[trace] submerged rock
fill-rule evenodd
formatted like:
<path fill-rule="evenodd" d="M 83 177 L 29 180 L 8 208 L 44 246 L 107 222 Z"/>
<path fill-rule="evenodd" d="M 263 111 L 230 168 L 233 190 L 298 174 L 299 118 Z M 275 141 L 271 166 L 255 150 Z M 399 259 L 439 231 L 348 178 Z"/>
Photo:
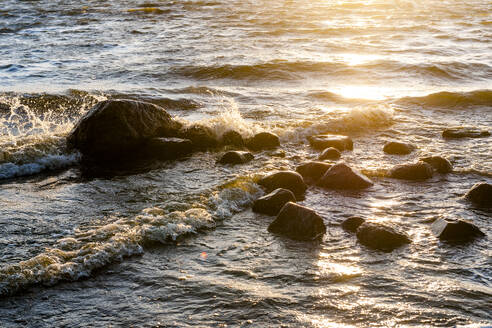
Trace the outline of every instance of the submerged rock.
<path fill-rule="evenodd" d="M 487 137 L 491 135 L 489 131 L 483 130 L 477 129 L 479 128 L 467 127 L 455 127 L 453 128 L 445 129 L 442 133 L 443 138 L 474 138 Z"/>
<path fill-rule="evenodd" d="M 256 200 L 253 205 L 252 210 L 255 212 L 270 215 L 277 215 L 284 205 L 289 202 L 295 202 L 296 200 L 295 196 L 290 190 L 279 188 L 266 195 Z"/>
<path fill-rule="evenodd" d="M 168 159 L 174 159 L 191 154 L 193 149 L 192 143 L 189 139 L 171 138 L 151 138 L 145 145 L 145 153 L 147 157 L 159 159 L 163 160 Z"/>
<path fill-rule="evenodd" d="M 477 205 L 488 207 L 492 207 L 492 185 L 487 183 L 477 183 L 466 193 L 465 198 Z"/>
<path fill-rule="evenodd" d="M 369 187 L 373 185 L 372 181 L 364 175 L 358 171 L 350 167 L 344 163 L 340 163 L 333 166 L 325 172 L 325 174 L 318 180 L 317 185 L 324 188 L 337 189 L 364 189 Z"/>
<path fill-rule="evenodd" d="M 467 221 L 463 220 L 457 220 L 439 219 L 432 224 L 431 229 L 434 235 L 442 240 L 453 242 L 465 242 L 470 241 L 476 238 L 485 236 L 485 234 L 477 227 L 473 224 Z"/>
<path fill-rule="evenodd" d="M 84 156 L 100 162 L 109 161 L 115 158 L 130 158 L 140 151 L 142 147 L 150 138 L 176 136 L 181 124 L 173 119 L 164 109 L 154 104 L 129 100 L 106 100 L 97 104 L 82 117 L 72 130 L 67 139 L 68 146 L 79 150 Z"/>
<path fill-rule="evenodd" d="M 311 162 L 304 163 L 296 167 L 296 171 L 300 174 L 307 183 L 312 184 L 316 183 L 326 172 L 329 168 L 330 169 L 333 165 L 322 162 L 313 161 Z"/>
<path fill-rule="evenodd" d="M 340 158 L 341 156 L 341 152 L 337 149 L 333 147 L 330 147 L 326 149 L 319 155 L 318 159 L 321 160 L 336 160 Z"/>
<path fill-rule="evenodd" d="M 280 146 L 280 142 L 278 136 L 272 133 L 266 132 L 261 132 L 246 141 L 246 147 L 252 150 L 257 151 L 267 149 L 272 149 L 277 147 Z"/>
<path fill-rule="evenodd" d="M 391 251 L 403 245 L 411 242 L 409 237 L 403 232 L 393 226 L 386 225 L 369 222 L 365 222 L 357 228 L 356 235 L 360 243 L 371 248 L 384 251 Z"/>
<path fill-rule="evenodd" d="M 341 225 L 344 230 L 352 232 L 356 232 L 356 231 L 360 225 L 362 225 L 365 221 L 365 219 L 361 217 L 355 216 L 351 217 L 350 217 L 343 221 Z"/>
<path fill-rule="evenodd" d="M 292 239 L 304 241 L 314 240 L 326 233 L 326 227 L 321 217 L 313 210 L 303 206 L 288 201 L 282 208 L 275 220 L 269 225 L 268 230 L 270 232 L 284 235 Z"/>
<path fill-rule="evenodd" d="M 240 133 L 237 132 L 233 130 L 228 131 L 222 135 L 221 141 L 223 145 L 227 145 L 239 147 L 243 147 L 244 146 L 244 142 L 243 138 Z"/>
<path fill-rule="evenodd" d="M 416 147 L 410 144 L 394 141 L 385 144 L 383 150 L 385 153 L 390 154 L 401 155 L 405 155 L 409 154 L 414 151 Z"/>
<path fill-rule="evenodd" d="M 269 192 L 270 192 L 278 188 L 282 188 L 287 189 L 293 192 L 297 199 L 302 199 L 307 188 L 302 177 L 299 173 L 291 171 L 281 171 L 269 175 L 259 180 L 258 184 L 262 186 Z"/>
<path fill-rule="evenodd" d="M 307 138 L 310 144 L 313 148 L 321 150 L 331 147 L 338 149 L 340 151 L 349 150 L 353 150 L 353 143 L 352 139 L 346 136 L 338 135 L 333 135 L 325 134 L 323 135 L 319 135 L 311 136 Z"/>
<path fill-rule="evenodd" d="M 453 168 L 452 163 L 451 165 L 450 161 L 443 157 L 439 156 L 432 156 L 428 157 L 424 157 L 419 160 L 427 163 L 433 167 L 433 169 L 439 173 L 444 174 L 452 172 Z"/>
<path fill-rule="evenodd" d="M 247 163 L 252 160 L 254 157 L 250 152 L 242 151 L 231 151 L 227 152 L 220 158 L 218 162 L 221 164 L 233 164 L 231 165 Z"/>
<path fill-rule="evenodd" d="M 194 148 L 200 150 L 204 149 L 218 147 L 219 143 L 216 136 L 211 128 L 196 124 L 195 125 L 189 126 L 185 128 L 180 131 L 180 137 L 191 140 Z"/>
<path fill-rule="evenodd" d="M 394 166 L 389 172 L 389 176 L 392 178 L 408 180 L 422 180 L 430 178 L 433 176 L 433 168 L 428 163 L 422 162 L 418 162 L 416 163 L 402 164 Z"/>

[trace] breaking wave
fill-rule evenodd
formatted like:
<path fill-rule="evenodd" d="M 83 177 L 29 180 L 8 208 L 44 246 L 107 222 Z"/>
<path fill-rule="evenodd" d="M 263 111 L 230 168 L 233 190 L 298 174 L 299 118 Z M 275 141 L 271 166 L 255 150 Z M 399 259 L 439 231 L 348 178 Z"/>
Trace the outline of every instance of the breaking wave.
<path fill-rule="evenodd" d="M 483 106 L 492 107 L 492 90 L 476 90 L 469 92 L 447 92 L 447 91 L 435 93 L 422 97 L 407 97 L 399 99 L 399 103 L 433 107 L 444 107 L 453 108 L 460 107 Z"/>

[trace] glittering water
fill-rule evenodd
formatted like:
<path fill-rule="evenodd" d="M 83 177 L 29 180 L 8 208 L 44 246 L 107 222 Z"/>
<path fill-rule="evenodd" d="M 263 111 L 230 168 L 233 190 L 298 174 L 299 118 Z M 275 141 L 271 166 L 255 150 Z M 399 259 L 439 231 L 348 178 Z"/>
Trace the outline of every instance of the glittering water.
<path fill-rule="evenodd" d="M 129 1 L 28 1 L 4 0 L 0 9 L 0 316 L 1 327 L 108 326 L 315 326 L 446 326 L 491 324 L 492 269 L 490 210 L 473 207 L 461 197 L 476 181 L 492 182 L 491 138 L 442 140 L 442 129 L 460 125 L 492 130 L 492 4 L 488 1 L 305 1 Z M 64 139 L 78 118 L 98 101 L 113 98 L 130 98 L 158 103 L 183 121 L 198 121 L 213 128 L 217 136 L 232 127 L 246 137 L 265 129 L 279 134 L 283 146 L 278 150 L 255 153 L 254 162 L 232 168 L 215 164 L 222 151 L 200 153 L 181 161 L 161 163 L 148 172 L 105 179 L 87 179 L 79 171 L 80 154 L 67 152 Z M 349 134 L 355 142 L 354 152 L 343 152 L 343 160 L 370 176 L 376 186 L 362 192 L 327 191 L 311 186 L 303 203 L 322 215 L 329 230 L 320 243 L 295 242 L 266 232 L 272 218 L 252 213 L 248 206 L 262 191 L 254 181 L 264 173 L 294 167 L 319 155 L 306 144 L 306 137 L 319 132 Z M 351 214 L 400 225 L 409 233 L 414 242 L 389 254 L 371 251 L 339 227 L 340 222 Z M 421 182 L 404 182 L 386 178 L 382 172 L 396 164 L 432 154 L 449 158 L 456 172 Z M 437 217 L 470 219 L 489 236 L 460 247 L 439 242 L 430 232 L 430 222 Z M 383 143 L 394 138 L 419 146 L 414 153 L 399 158 L 382 153 Z"/>

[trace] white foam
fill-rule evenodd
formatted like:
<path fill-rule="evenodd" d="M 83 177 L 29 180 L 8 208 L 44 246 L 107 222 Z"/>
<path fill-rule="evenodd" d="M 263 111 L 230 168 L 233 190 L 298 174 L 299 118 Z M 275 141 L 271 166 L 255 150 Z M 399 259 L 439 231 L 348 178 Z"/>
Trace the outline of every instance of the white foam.
<path fill-rule="evenodd" d="M 54 284 L 62 280 L 76 280 L 90 275 L 93 270 L 113 262 L 121 260 L 125 257 L 142 253 L 146 243 L 153 242 L 165 243 L 185 235 L 198 233 L 204 229 L 210 229 L 216 227 L 216 220 L 222 220 L 243 209 L 251 203 L 261 191 L 257 185 L 249 178 L 243 178 L 221 187 L 209 197 L 207 203 L 184 211 L 166 212 L 163 208 L 153 207 L 144 209 L 140 215 L 130 218 L 115 218 L 111 223 L 86 231 L 79 231 L 72 236 L 60 239 L 54 247 L 35 257 L 0 269 L 0 295 L 8 295 L 31 284 L 40 283 L 48 285 Z"/>

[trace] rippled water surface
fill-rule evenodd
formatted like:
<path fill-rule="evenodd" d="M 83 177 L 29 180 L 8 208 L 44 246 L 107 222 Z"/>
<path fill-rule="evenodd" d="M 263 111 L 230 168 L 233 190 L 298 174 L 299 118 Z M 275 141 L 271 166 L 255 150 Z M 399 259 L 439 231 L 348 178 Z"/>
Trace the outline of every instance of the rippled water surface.
<path fill-rule="evenodd" d="M 488 1 L 293 0 L 265 1 L 182 0 L 168 1 L 104 0 L 93 1 L 3 0 L 0 9 L 0 297 L 0 327 L 128 326 L 153 327 L 222 326 L 352 327 L 492 325 L 492 267 L 490 209 L 474 207 L 462 197 L 476 182 L 492 182 L 492 138 L 445 140 L 440 133 L 449 126 L 467 126 L 492 131 L 492 3 Z M 117 97 L 149 101 L 164 107 L 185 124 L 195 122 L 209 126 L 219 136 L 231 128 L 247 137 L 264 130 L 279 134 L 282 145 L 278 150 L 256 152 L 254 162 L 233 167 L 216 164 L 224 149 L 197 153 L 189 158 L 156 164 L 151 170 L 109 178 L 89 178 L 80 172 L 80 154 L 66 151 L 65 139 L 75 122 L 97 102 Z M 266 232 L 272 217 L 255 214 L 248 208 L 263 191 L 255 182 L 264 174 L 316 159 L 319 153 L 307 145 L 306 137 L 318 133 L 337 133 L 351 136 L 355 150 L 341 154 L 344 161 L 368 175 L 376 185 L 362 192 L 330 191 L 311 186 L 301 204 L 315 209 L 324 219 L 328 232 L 320 242 L 297 242 Z M 339 224 L 352 214 L 401 226 L 410 234 L 413 243 L 387 254 L 360 246 L 354 236 L 341 229 Z M 454 164 L 454 173 L 411 183 L 385 177 L 385 171 L 395 165 L 429 155 L 443 155 Z M 438 218 L 468 218 L 488 236 L 460 246 L 440 242 L 430 231 L 430 222 Z M 417 150 L 406 156 L 388 156 L 381 151 L 386 141 L 396 139 L 417 145 Z"/>

